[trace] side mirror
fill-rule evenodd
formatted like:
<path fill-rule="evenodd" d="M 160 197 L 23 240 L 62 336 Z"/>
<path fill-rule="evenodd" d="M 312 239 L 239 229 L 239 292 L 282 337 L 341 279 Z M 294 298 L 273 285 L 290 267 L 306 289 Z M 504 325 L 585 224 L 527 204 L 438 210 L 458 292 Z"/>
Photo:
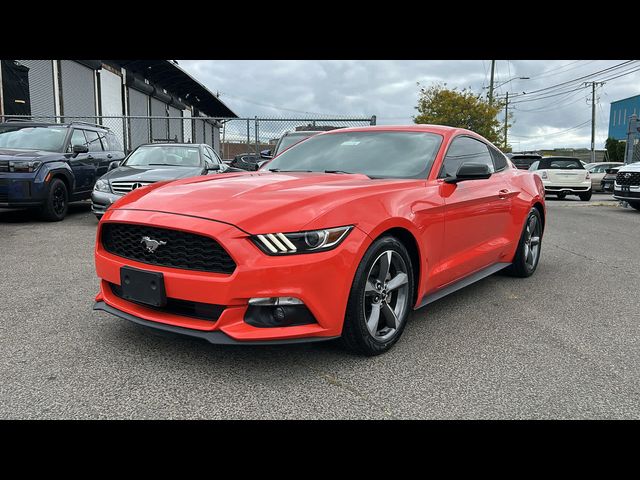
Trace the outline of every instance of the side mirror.
<path fill-rule="evenodd" d="M 488 166 L 489 165 L 469 162 L 465 162 L 459 166 L 455 177 L 447 177 L 445 180 L 446 183 L 457 183 L 461 181 L 485 179 L 490 178 L 491 174 Z"/>
<path fill-rule="evenodd" d="M 72 150 L 75 155 L 77 155 L 83 153 L 88 153 L 89 151 L 88 147 L 85 145 L 73 145 Z"/>
<path fill-rule="evenodd" d="M 108 167 L 108 171 L 110 171 L 114 169 L 119 167 L 121 162 L 119 161 L 113 161 L 111 162 L 110 162 Z"/>
<path fill-rule="evenodd" d="M 207 168 L 208 171 L 218 171 L 221 169 L 221 165 L 216 163 L 215 164 L 209 165 Z"/>
<path fill-rule="evenodd" d="M 260 152 L 260 157 L 264 159 L 271 159 L 272 157 L 272 151 L 269 149 L 261 151 Z"/>

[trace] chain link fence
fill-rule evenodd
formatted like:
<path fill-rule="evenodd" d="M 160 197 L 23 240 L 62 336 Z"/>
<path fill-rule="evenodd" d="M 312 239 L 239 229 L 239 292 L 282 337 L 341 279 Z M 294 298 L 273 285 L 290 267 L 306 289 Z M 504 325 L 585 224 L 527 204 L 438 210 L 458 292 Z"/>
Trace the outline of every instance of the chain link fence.
<path fill-rule="evenodd" d="M 33 121 L 51 123 L 60 123 L 83 122 L 104 126 L 112 130 L 124 148 L 125 152 L 129 152 L 141 144 L 168 141 L 195 143 L 206 143 L 216 150 L 224 160 L 231 159 L 240 154 L 257 155 L 261 150 L 272 149 L 284 132 L 310 129 L 319 131 L 340 128 L 363 126 L 376 124 L 376 117 L 358 118 L 258 118 L 227 118 L 176 116 L 96 116 L 92 117 L 82 116 L 13 116 L 0 116 L 0 121 Z"/>

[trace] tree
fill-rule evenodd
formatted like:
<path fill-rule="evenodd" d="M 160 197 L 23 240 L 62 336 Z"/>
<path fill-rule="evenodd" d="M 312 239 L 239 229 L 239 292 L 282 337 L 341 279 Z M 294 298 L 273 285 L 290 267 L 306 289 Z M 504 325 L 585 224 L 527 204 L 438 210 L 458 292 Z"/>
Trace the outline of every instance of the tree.
<path fill-rule="evenodd" d="M 620 141 L 610 137 L 605 141 L 605 147 L 608 153 L 609 161 L 614 162 L 624 162 L 625 153 L 626 149 L 626 141 Z"/>
<path fill-rule="evenodd" d="M 436 124 L 469 129 L 481 135 L 491 142 L 498 146 L 502 146 L 504 139 L 503 135 L 504 123 L 498 119 L 498 114 L 504 109 L 504 100 L 494 99 L 493 105 L 489 105 L 488 101 L 467 88 L 460 90 L 456 88 L 450 89 L 446 88 L 446 84 L 435 84 L 426 88 L 421 87 L 419 97 L 417 109 L 419 114 L 413 118 L 416 124 Z"/>

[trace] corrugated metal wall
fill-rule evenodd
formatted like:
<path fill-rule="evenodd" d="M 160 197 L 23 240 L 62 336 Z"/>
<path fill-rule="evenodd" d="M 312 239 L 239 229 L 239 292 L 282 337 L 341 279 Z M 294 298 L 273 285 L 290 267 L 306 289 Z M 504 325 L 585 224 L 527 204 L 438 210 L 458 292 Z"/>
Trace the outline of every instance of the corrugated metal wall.
<path fill-rule="evenodd" d="M 169 138 L 173 139 L 177 138 L 179 142 L 183 142 L 182 129 L 182 120 L 171 119 L 169 122 Z M 174 118 L 181 117 L 181 110 L 171 106 L 169 106 L 169 116 Z"/>
<path fill-rule="evenodd" d="M 168 139 L 167 120 L 163 119 L 154 119 L 151 121 L 152 135 L 152 140 Z M 167 104 L 157 99 L 152 97 L 151 100 L 151 116 L 161 116 L 166 117 L 166 110 Z"/>
<path fill-rule="evenodd" d="M 137 90 L 129 88 L 128 90 L 129 108 L 129 114 L 132 116 L 149 116 L 149 96 Z M 131 149 L 132 149 L 144 143 L 149 143 L 149 121 L 146 119 L 131 119 L 129 122 L 130 135 L 131 141 Z"/>
<path fill-rule="evenodd" d="M 52 60 L 18 60 L 18 62 L 28 67 L 29 91 L 31 106 L 31 114 L 35 116 L 42 115 L 47 116 L 51 116 L 55 115 L 54 85 L 53 80 L 53 65 Z"/>
<path fill-rule="evenodd" d="M 61 82 L 62 109 L 65 116 L 73 116 L 86 117 L 85 121 L 95 122 L 96 111 L 95 104 L 95 90 L 94 71 L 91 69 L 71 60 L 61 60 L 60 72 Z"/>
<path fill-rule="evenodd" d="M 206 121 L 205 126 L 205 143 L 211 146 L 213 146 L 212 124 Z"/>
<path fill-rule="evenodd" d="M 213 147 L 216 152 L 221 155 L 222 155 L 221 150 L 220 128 L 218 127 L 213 127 Z"/>
<path fill-rule="evenodd" d="M 202 120 L 195 119 L 194 124 L 194 143 L 205 143 L 204 130 L 203 125 L 206 123 Z"/>
<path fill-rule="evenodd" d="M 193 132 L 191 117 L 191 111 L 186 108 L 183 112 L 183 119 L 184 117 L 183 123 L 184 141 L 194 143 Z"/>

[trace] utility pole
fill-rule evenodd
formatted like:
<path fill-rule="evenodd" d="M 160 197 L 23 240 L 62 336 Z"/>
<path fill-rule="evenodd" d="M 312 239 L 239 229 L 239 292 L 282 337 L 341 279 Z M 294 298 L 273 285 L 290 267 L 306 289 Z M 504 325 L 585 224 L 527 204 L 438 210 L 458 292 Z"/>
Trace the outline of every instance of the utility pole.
<path fill-rule="evenodd" d="M 495 62 L 497 61 L 493 60 L 491 62 L 491 67 L 490 82 L 488 99 L 489 101 L 489 105 L 492 106 L 493 104 L 494 82 Z"/>
<path fill-rule="evenodd" d="M 505 107 L 504 128 L 504 150 L 506 150 L 508 145 L 507 139 L 508 131 L 508 113 L 509 97 L 509 93 L 507 90 L 505 100 Z"/>
<path fill-rule="evenodd" d="M 592 89 L 592 99 L 591 97 L 592 105 L 591 133 L 591 162 L 594 163 L 595 161 L 595 136 L 596 114 L 596 90 L 597 86 L 602 86 L 606 82 L 584 82 L 584 86 L 591 85 Z"/>

